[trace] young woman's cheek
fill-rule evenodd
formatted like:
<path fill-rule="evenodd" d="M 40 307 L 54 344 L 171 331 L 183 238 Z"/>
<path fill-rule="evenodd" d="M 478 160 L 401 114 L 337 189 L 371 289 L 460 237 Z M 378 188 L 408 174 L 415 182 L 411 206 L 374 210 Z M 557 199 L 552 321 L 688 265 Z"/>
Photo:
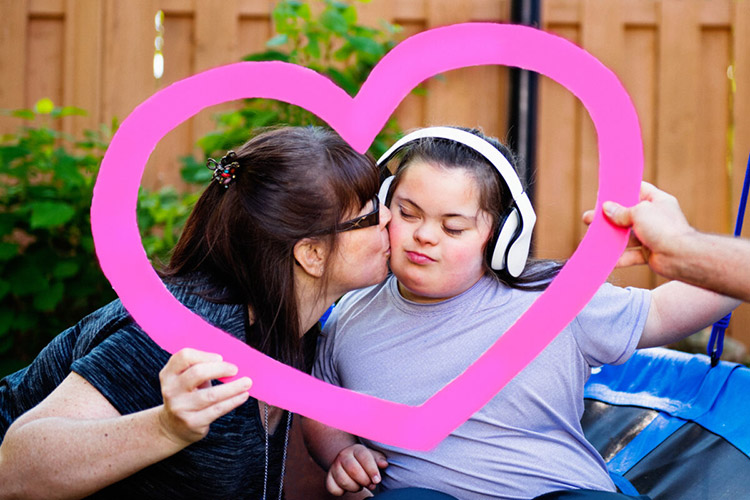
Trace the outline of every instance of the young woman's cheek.
<path fill-rule="evenodd" d="M 401 222 L 394 217 L 391 221 L 388 226 L 389 239 L 391 248 L 397 248 L 404 237 L 405 229 Z"/>

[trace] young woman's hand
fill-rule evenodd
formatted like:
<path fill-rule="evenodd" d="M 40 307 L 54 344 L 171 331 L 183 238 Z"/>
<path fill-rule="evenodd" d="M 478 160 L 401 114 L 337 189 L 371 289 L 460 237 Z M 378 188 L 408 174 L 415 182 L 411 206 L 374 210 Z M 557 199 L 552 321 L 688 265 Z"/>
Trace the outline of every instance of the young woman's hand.
<path fill-rule="evenodd" d="M 249 397 L 248 390 L 252 384 L 250 378 L 244 377 L 225 384 L 211 385 L 211 380 L 234 376 L 237 372 L 237 366 L 223 361 L 221 355 L 186 348 L 173 355 L 159 374 L 164 405 L 159 417 L 162 432 L 176 443 L 186 446 L 201 439 L 207 435 L 211 423 L 246 402 Z"/>
<path fill-rule="evenodd" d="M 381 479 L 379 469 L 387 467 L 388 463 L 385 456 L 378 451 L 368 448 L 361 444 L 354 444 L 340 451 L 329 470 L 326 481 L 326 487 L 331 494 L 338 496 L 342 495 L 346 492 L 357 492 L 363 488 L 374 489 Z"/>

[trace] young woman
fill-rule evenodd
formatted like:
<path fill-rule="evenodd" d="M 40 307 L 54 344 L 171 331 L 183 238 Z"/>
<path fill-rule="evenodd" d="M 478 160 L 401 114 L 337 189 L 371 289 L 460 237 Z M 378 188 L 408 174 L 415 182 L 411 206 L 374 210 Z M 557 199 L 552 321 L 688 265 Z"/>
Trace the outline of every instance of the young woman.
<path fill-rule="evenodd" d="M 118 300 L 85 317 L 80 323 L 59 335 L 29 367 L 2 380 L 0 391 L 0 498 L 71 498 L 94 494 L 101 497 L 196 498 L 280 498 L 283 481 L 283 460 L 291 415 L 248 396 L 251 381 L 245 377 L 222 385 L 214 380 L 236 374 L 236 367 L 222 361 L 218 355 L 185 349 L 170 357 L 135 324 Z M 334 133 L 318 128 L 281 128 L 257 136 L 219 161 L 209 161 L 215 178 L 195 206 L 163 277 L 175 297 L 207 320 L 269 356 L 300 369 L 307 369 L 302 336 L 314 327 L 326 308 L 346 291 L 380 282 L 386 275 L 389 244 L 385 227 L 391 215 L 377 200 L 378 174 L 374 161 L 357 153 Z"/>
<path fill-rule="evenodd" d="M 495 342 L 535 300 L 557 271 L 558 264 L 540 261 L 527 264 L 528 244 L 535 217 L 514 170 L 512 155 L 495 140 L 474 131 L 441 127 L 421 130 L 399 141 L 400 161 L 387 198 L 394 215 L 389 227 L 392 275 L 375 287 L 350 293 L 339 302 L 325 326 L 313 374 L 329 382 L 398 403 L 419 405 L 455 378 Z M 739 302 L 679 283 L 669 283 L 652 291 L 603 285 L 583 311 L 491 401 L 429 452 L 416 452 L 357 438 L 306 419 L 304 424 L 313 455 L 328 469 L 328 488 L 334 495 L 380 484 L 382 490 L 415 487 L 431 488 L 463 499 L 528 499 L 558 490 L 592 490 L 608 497 L 616 490 L 602 458 L 584 436 L 579 422 L 584 408 L 583 389 L 592 367 L 625 362 L 636 348 L 668 344 L 715 321 Z"/>

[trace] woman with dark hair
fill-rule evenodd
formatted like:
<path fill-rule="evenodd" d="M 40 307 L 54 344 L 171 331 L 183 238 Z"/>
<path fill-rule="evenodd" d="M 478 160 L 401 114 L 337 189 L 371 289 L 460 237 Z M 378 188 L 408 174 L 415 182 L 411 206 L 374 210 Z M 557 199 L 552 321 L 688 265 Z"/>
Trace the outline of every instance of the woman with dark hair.
<path fill-rule="evenodd" d="M 93 313 L 54 339 L 29 367 L 5 378 L 0 385 L 0 498 L 44 497 L 48 498 L 145 496 L 151 498 L 281 498 L 290 414 L 249 397 L 250 380 L 245 377 L 222 385 L 216 379 L 235 375 L 238 370 L 215 354 L 185 349 L 170 357 L 143 332 L 117 300 Z M 378 175 L 373 161 L 357 152 L 331 131 L 310 127 L 277 129 L 260 134 L 219 161 L 209 160 L 215 179 L 198 200 L 162 277 L 175 297 L 200 316 L 268 356 L 302 370 L 310 369 L 304 346 L 314 346 L 317 322 L 328 306 L 347 291 L 379 282 L 386 276 L 389 245 L 385 228 L 391 213 L 377 201 Z"/>

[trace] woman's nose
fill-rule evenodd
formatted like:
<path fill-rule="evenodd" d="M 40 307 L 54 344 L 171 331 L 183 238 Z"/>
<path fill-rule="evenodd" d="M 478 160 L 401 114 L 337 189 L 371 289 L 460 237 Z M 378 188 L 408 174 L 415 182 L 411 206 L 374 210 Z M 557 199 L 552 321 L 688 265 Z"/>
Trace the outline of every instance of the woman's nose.
<path fill-rule="evenodd" d="M 381 203 L 380 208 L 380 212 L 379 216 L 380 224 L 381 228 L 383 228 L 390 222 L 392 218 L 392 214 L 388 207 Z"/>

